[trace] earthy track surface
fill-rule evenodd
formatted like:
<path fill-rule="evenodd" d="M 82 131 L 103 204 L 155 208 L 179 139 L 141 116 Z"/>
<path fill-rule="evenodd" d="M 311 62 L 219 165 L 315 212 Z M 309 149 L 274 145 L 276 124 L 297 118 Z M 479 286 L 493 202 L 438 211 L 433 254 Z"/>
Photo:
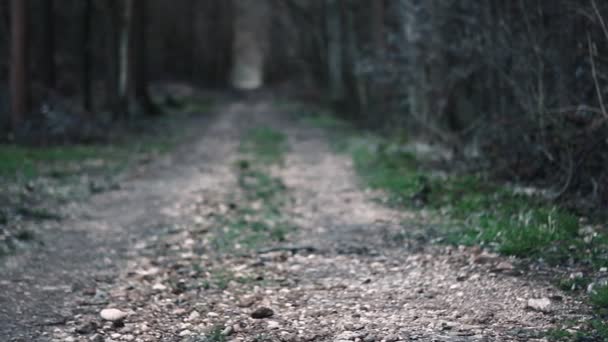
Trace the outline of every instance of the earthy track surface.
<path fill-rule="evenodd" d="M 464 341 L 516 341 L 542 340 L 542 333 L 564 319 L 577 319 L 579 303 L 542 281 L 518 269 L 517 263 L 472 249 L 433 246 L 415 238 L 431 228 L 423 215 L 389 209 L 374 199 L 380 195 L 365 190 L 357 180 L 349 159 L 330 150 L 327 132 L 297 123 L 267 101 L 245 101 L 227 104 L 213 120 L 201 122 L 200 137 L 127 179 L 120 190 L 99 194 L 86 203 L 71 204 L 66 210 L 71 218 L 50 227 L 43 248 L 8 258 L 0 271 L 0 341 Z M 270 126 L 289 136 L 289 148 L 283 164 L 269 167 L 267 171 L 284 182 L 287 190 L 283 214 L 298 229 L 289 234 L 286 242 L 266 245 L 279 248 L 273 251 L 224 252 L 212 247 L 212 239 L 222 230 L 216 217 L 231 215 L 232 206 L 240 206 L 235 162 L 241 158 L 239 145 L 244 132 L 256 125 Z M 122 327 L 101 321 L 99 311 L 110 306 L 129 313 Z M 552 298 L 550 312 L 541 312 L 525 308 L 530 298 Z M 261 308 L 272 309 L 273 316 L 255 320 L 250 315 Z"/>

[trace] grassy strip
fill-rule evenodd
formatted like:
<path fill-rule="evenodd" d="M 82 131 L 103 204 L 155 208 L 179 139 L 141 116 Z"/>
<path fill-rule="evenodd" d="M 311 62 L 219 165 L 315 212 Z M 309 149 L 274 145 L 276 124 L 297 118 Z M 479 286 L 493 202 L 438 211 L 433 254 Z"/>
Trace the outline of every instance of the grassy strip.
<path fill-rule="evenodd" d="M 230 215 L 225 215 L 218 223 L 223 227 L 223 231 L 215 237 L 214 242 L 216 248 L 227 251 L 244 250 L 254 250 L 269 242 L 282 242 L 286 240 L 288 233 L 294 229 L 282 212 L 282 208 L 286 202 L 285 192 L 286 188 L 280 179 L 270 175 L 267 166 L 274 164 L 281 163 L 286 149 L 286 137 L 281 133 L 265 127 L 258 127 L 248 132 L 242 142 L 241 147 L 247 158 L 237 162 L 236 169 L 238 177 L 238 184 L 242 195 L 234 209 Z"/>
<path fill-rule="evenodd" d="M 579 222 L 577 217 L 555 206 L 546 204 L 539 200 L 525 195 L 520 195 L 503 187 L 484 181 L 481 177 L 473 175 L 450 175 L 446 177 L 434 177 L 418 163 L 414 155 L 406 152 L 390 151 L 384 148 L 361 145 L 352 150 L 355 167 L 362 177 L 371 187 L 388 191 L 394 201 L 407 206 L 415 205 L 417 201 L 444 214 L 460 227 L 459 231 L 449 233 L 446 237 L 451 243 L 468 245 L 475 244 L 491 247 L 502 253 L 519 257 L 542 256 L 554 262 L 561 262 L 574 255 L 581 259 L 590 257 L 584 253 L 587 246 L 583 245 L 577 247 L 578 253 L 572 253 L 572 241 L 578 236 Z"/>
<path fill-rule="evenodd" d="M 281 163 L 283 160 L 283 156 L 287 149 L 286 136 L 282 133 L 271 128 L 261 126 L 250 130 L 241 143 L 241 151 L 252 156 L 256 160 L 261 163 Z"/>

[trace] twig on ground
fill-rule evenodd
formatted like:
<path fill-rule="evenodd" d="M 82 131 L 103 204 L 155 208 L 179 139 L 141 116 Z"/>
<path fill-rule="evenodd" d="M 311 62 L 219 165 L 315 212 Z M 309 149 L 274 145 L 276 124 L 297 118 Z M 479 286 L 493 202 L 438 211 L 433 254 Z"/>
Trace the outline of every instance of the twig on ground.
<path fill-rule="evenodd" d="M 299 246 L 295 245 L 297 246 L 278 246 L 265 248 L 257 250 L 258 255 L 259 254 L 263 254 L 280 251 L 288 251 L 294 254 L 301 251 L 310 252 L 315 252 L 319 250 L 316 247 L 307 245 Z"/>

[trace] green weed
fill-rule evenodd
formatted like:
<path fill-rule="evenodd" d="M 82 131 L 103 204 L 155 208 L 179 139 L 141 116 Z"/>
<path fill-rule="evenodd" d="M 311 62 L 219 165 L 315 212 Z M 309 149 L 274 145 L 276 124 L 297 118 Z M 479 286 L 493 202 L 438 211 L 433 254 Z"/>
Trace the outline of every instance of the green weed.
<path fill-rule="evenodd" d="M 391 203 L 408 206 L 423 205 L 446 215 L 459 229 L 446 232 L 446 241 L 458 244 L 478 244 L 495 247 L 498 251 L 508 255 L 525 256 L 546 255 L 556 262 L 572 255 L 567 250 L 578 233 L 579 225 L 577 217 L 554 206 L 546 205 L 542 201 L 521 195 L 517 195 L 505 188 L 487 181 L 477 175 L 452 175 L 445 177 L 433 177 L 417 160 L 415 156 L 376 139 L 359 145 L 351 150 L 354 165 L 361 177 L 370 187 L 385 190 L 390 194 Z"/>
<path fill-rule="evenodd" d="M 268 163 L 278 163 L 282 161 L 285 152 L 287 148 L 287 138 L 283 133 L 268 127 L 258 127 L 248 131 L 242 142 L 241 149 L 243 152 L 251 154 L 257 160 L 265 164 Z"/>
<path fill-rule="evenodd" d="M 593 289 L 593 291 L 589 297 L 589 301 L 595 308 L 603 313 L 608 314 L 608 286 L 601 286 Z"/>
<path fill-rule="evenodd" d="M 227 341 L 227 337 L 223 334 L 224 327 L 219 325 L 214 327 L 213 327 L 209 333 L 205 336 L 200 339 L 200 342 L 225 342 Z"/>

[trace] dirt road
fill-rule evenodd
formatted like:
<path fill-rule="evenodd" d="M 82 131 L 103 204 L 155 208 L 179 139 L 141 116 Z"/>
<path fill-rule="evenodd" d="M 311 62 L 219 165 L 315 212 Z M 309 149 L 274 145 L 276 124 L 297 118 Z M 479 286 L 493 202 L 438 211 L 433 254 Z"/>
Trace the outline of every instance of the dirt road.
<path fill-rule="evenodd" d="M 418 238 L 432 227 L 422 214 L 387 208 L 374 199 L 380 195 L 366 190 L 357 179 L 348 156 L 336 154 L 330 149 L 328 132 L 298 123 L 268 101 L 248 101 L 228 103 L 213 120 L 202 122 L 199 137 L 126 179 L 119 190 L 98 194 L 86 203 L 75 203 L 65 208 L 71 218 L 49 227 L 44 247 L 8 258 L 0 273 L 0 341 L 490 341 L 543 340 L 543 333 L 560 321 L 580 319 L 580 304 L 551 285 L 518 268 L 517 263 L 475 249 L 432 245 Z M 269 127 L 288 136 L 288 148 L 283 162 L 262 169 L 285 186 L 278 215 L 294 228 L 275 242 L 263 241 L 254 248 L 218 248 L 218 238 L 229 236 L 223 222 L 241 207 L 258 208 L 258 200 L 247 200 L 239 188 L 238 161 L 243 158 L 240 144 L 247 131 L 256 126 Z M 110 307 L 129 313 L 123 324 L 113 324 L 99 319 L 100 310 Z M 548 298 L 551 302 L 547 308 L 528 308 L 529 299 Z"/>

